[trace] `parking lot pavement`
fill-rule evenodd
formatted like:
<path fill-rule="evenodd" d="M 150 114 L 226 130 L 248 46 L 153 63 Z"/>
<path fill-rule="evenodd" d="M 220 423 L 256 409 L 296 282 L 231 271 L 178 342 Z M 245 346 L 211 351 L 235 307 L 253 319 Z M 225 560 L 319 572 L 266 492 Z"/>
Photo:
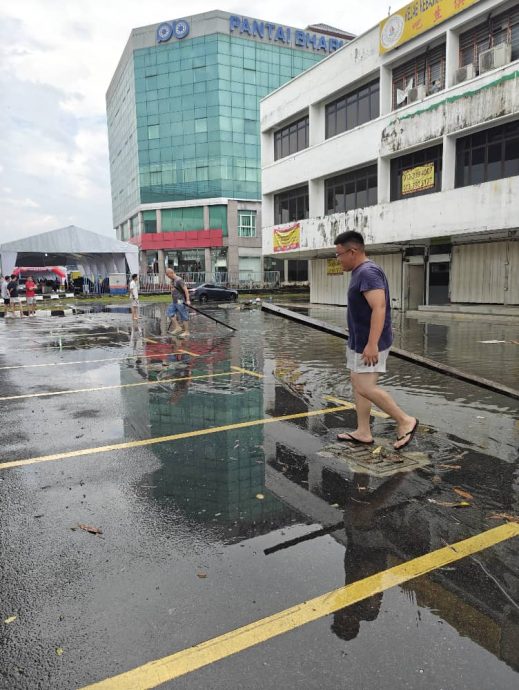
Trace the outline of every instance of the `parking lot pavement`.
<path fill-rule="evenodd" d="M 96 313 L 43 322 L 0 322 L 0 521 L 1 527 L 0 610 L 3 642 L 0 653 L 0 686 L 12 689 L 93 687 L 250 688 L 365 688 L 514 687 L 519 669 L 519 611 L 517 410 L 504 398 L 402 363 L 392 363 L 385 384 L 425 422 L 412 447 L 422 464 L 388 473 L 361 469 L 353 456 L 334 448 L 336 431 L 352 427 L 355 413 L 343 366 L 343 345 L 333 338 L 251 311 L 212 308 L 212 314 L 238 328 L 236 335 L 199 314 L 192 319 L 190 339 L 169 337 L 163 306 L 145 308 L 140 327 L 132 328 L 126 313 Z M 378 449 L 390 445 L 395 433 L 391 421 L 376 415 L 373 424 Z"/>

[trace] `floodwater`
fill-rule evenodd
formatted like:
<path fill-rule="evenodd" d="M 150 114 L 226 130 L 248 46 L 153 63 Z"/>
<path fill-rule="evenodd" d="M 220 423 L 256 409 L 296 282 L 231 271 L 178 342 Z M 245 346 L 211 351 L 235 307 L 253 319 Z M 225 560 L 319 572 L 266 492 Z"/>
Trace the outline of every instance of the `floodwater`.
<path fill-rule="evenodd" d="M 344 365 L 344 341 L 255 309 L 208 307 L 208 313 L 238 329 L 237 334 L 199 315 L 192 318 L 190 339 L 168 337 L 164 305 L 144 306 L 142 327 L 132 329 L 127 313 L 102 312 L 58 319 L 0 322 L 0 510 L 1 532 L 0 607 L 4 624 L 0 668 L 0 688 L 79 688 L 165 656 L 487 530 L 519 513 L 519 431 L 516 401 L 396 359 L 382 382 L 399 403 L 422 421 L 412 449 L 427 456 L 429 463 L 417 471 L 379 478 L 351 470 L 347 462 L 325 452 L 339 430 L 354 428 L 354 411 L 326 412 L 352 396 Z M 516 537 L 394 587 L 386 588 L 344 609 L 165 684 L 169 688 L 447 688 L 509 688 L 517 685 L 519 666 L 519 563 Z M 392 421 L 374 418 L 373 429 L 378 444 L 394 440 Z M 97 537 L 78 526 L 87 524 L 103 530 Z M 293 417 L 273 424 L 264 420 L 289 415 Z M 4 464 L 29 459 L 32 463 L 9 467 Z"/>

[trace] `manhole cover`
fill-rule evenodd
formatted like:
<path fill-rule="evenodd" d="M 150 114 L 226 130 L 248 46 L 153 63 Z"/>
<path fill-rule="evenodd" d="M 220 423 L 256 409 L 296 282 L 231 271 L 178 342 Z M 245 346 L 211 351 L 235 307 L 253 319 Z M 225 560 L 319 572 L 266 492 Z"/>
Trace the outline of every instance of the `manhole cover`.
<path fill-rule="evenodd" d="M 425 454 L 420 452 L 406 451 L 395 452 L 392 446 L 385 445 L 375 439 L 375 444 L 371 446 L 351 446 L 341 443 L 333 443 L 324 447 L 317 455 L 325 457 L 334 457 L 346 463 L 355 472 L 361 472 L 378 477 L 389 476 L 399 472 L 408 472 L 430 464 L 430 458 Z"/>

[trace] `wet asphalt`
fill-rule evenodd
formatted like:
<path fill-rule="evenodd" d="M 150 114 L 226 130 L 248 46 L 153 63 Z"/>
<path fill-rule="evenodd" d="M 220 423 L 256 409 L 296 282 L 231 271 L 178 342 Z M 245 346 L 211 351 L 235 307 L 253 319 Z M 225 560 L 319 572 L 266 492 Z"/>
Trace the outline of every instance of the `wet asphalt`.
<path fill-rule="evenodd" d="M 354 411 L 342 411 L 135 447 L 132 442 L 332 407 L 326 396 L 353 400 L 344 365 L 344 342 L 254 309 L 210 307 L 209 313 L 239 329 L 235 334 L 200 315 L 192 318 L 190 339 L 168 336 L 163 306 L 146 305 L 140 327 L 134 329 L 125 310 L 0 322 L 0 687 L 10 690 L 80 688 L 165 656 L 501 524 L 519 514 L 519 428 L 515 401 L 394 359 L 383 381 L 397 401 L 423 422 L 412 447 L 430 461 L 421 469 L 380 478 L 356 470 L 327 451 L 338 430 L 354 428 Z M 516 537 L 365 600 L 163 685 L 168 688 L 289 688 L 436 689 L 517 688 L 519 665 L 519 542 Z M 395 432 L 390 420 L 374 419 L 375 438 L 390 444 Z M 42 456 L 86 450 L 87 454 L 43 461 Z M 35 464 L 6 468 L 3 463 L 39 457 Z M 94 452 L 99 448 L 123 443 L 129 447 Z M 102 530 L 92 535 L 78 525 Z M 490 339 L 474 331 L 474 339 Z"/>

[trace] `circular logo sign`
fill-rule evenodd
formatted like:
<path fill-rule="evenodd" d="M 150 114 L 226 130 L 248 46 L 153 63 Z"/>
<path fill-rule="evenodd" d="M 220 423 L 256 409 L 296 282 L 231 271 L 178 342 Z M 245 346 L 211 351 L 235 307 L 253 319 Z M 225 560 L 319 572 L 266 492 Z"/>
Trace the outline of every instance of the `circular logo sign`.
<path fill-rule="evenodd" d="M 171 37 L 173 33 L 173 29 L 170 23 L 162 23 L 157 30 L 157 42 L 163 42 L 168 41 Z"/>
<path fill-rule="evenodd" d="M 177 39 L 181 39 L 185 37 L 189 34 L 190 28 L 189 23 L 185 20 L 180 20 L 175 22 L 174 29 L 174 34 Z"/>
<path fill-rule="evenodd" d="M 395 14 L 387 20 L 382 29 L 380 38 L 381 44 L 386 51 L 394 47 L 398 42 L 403 34 L 405 23 L 404 19 L 400 14 Z"/>

